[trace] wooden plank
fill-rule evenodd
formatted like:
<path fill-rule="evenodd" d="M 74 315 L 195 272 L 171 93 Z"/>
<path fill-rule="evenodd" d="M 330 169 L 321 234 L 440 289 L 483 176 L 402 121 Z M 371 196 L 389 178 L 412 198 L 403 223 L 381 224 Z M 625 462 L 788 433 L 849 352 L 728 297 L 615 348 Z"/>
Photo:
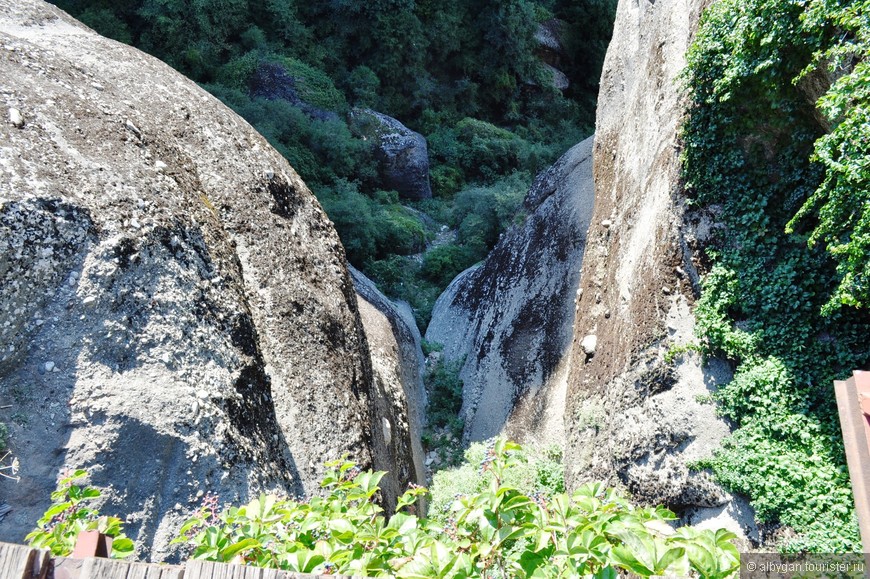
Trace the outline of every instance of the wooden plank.
<path fill-rule="evenodd" d="M 362 579 L 361 576 L 333 575 L 322 575 L 300 574 L 291 572 L 240 565 L 233 565 L 196 560 L 189 560 L 185 566 L 183 579 Z"/>
<path fill-rule="evenodd" d="M 279 571 L 243 565 L 219 563 L 196 560 L 191 560 L 186 564 L 184 579 L 290 579 L 295 578 L 296 574 L 287 574 Z"/>
<path fill-rule="evenodd" d="M 100 558 L 90 558 L 84 560 L 78 579 L 182 579 L 186 576 L 182 567 L 115 560 Z"/>
<path fill-rule="evenodd" d="M 207 566 L 205 562 L 198 560 L 189 560 L 185 567 L 185 579 L 212 579 L 211 568 Z"/>
<path fill-rule="evenodd" d="M 161 566 L 160 573 L 157 577 L 157 579 L 184 579 L 185 575 L 185 571 L 182 567 L 174 566 Z"/>
<path fill-rule="evenodd" d="M 4 579 L 30 579 L 36 555 L 36 550 L 25 546 L 0 543 L 0 576 Z"/>
<path fill-rule="evenodd" d="M 80 579 L 126 579 L 129 563 L 101 558 L 88 558 L 83 560 Z"/>
<path fill-rule="evenodd" d="M 150 576 L 149 571 L 154 567 L 150 565 L 134 565 L 132 564 L 128 567 L 126 579 L 146 579 Z M 156 573 L 160 571 L 155 569 Z M 152 574 L 156 575 L 157 573 Z"/>
<path fill-rule="evenodd" d="M 52 559 L 50 550 L 46 549 L 36 551 L 32 572 L 33 579 L 47 579 L 51 571 L 53 561 Z"/>
<path fill-rule="evenodd" d="M 62 557 L 57 557 L 54 562 L 54 579 L 80 579 L 81 571 L 84 561 Z"/>

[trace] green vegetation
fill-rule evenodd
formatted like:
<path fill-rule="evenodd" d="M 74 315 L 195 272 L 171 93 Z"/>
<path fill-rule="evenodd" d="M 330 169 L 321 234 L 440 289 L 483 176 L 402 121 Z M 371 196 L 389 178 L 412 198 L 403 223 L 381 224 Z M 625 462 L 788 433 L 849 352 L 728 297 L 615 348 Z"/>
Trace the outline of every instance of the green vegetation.
<path fill-rule="evenodd" d="M 97 531 L 113 538 L 111 556 L 115 558 L 123 558 L 132 554 L 134 549 L 133 541 L 123 535 L 122 522 L 118 517 L 101 516 L 98 511 L 84 505 L 99 498 L 101 493 L 98 489 L 87 486 L 79 486 L 75 482 L 88 476 L 85 470 L 78 470 L 59 481 L 57 490 L 50 494 L 53 504 L 38 521 L 37 528 L 27 535 L 26 540 L 34 548 L 49 549 L 54 556 L 69 556 L 72 552 L 79 534 L 84 531 Z"/>
<path fill-rule="evenodd" d="M 668 349 L 664 356 L 664 361 L 668 364 L 673 364 L 683 357 L 686 354 L 690 352 L 701 352 L 702 350 L 699 345 L 694 343 L 680 344 L 673 343 Z"/>
<path fill-rule="evenodd" d="M 691 527 L 673 528 L 674 513 L 662 508 L 635 508 L 614 491 L 595 484 L 582 487 L 571 495 L 565 495 L 560 453 L 555 449 L 531 460 L 518 445 L 500 439 L 468 449 L 468 461 L 453 478 L 442 472 L 433 492 L 433 504 L 439 513 L 430 518 L 415 515 L 417 498 L 428 491 L 414 484 L 399 498 L 395 514 L 387 520 L 377 503 L 382 472 L 363 471 L 346 459 L 328 463 L 321 494 L 303 500 L 265 494 L 243 506 L 219 506 L 218 497 L 207 493 L 200 508 L 185 522 L 173 542 L 187 545 L 195 559 L 280 569 L 302 573 L 424 578 L 554 578 L 583 576 L 614 577 L 625 570 L 642 577 L 665 574 L 717 578 L 732 577 L 739 565 L 739 555 L 732 541 L 736 536 L 726 531 L 700 531 Z M 79 532 L 94 529 L 113 537 L 113 558 L 132 555 L 134 543 L 122 534 L 121 521 L 83 505 L 100 497 L 98 489 L 73 484 L 87 475 L 80 469 L 62 480 L 52 496 L 53 504 L 26 538 L 31 546 L 50 549 L 54 556 L 69 556 Z"/>
<path fill-rule="evenodd" d="M 713 266 L 705 281 L 697 310 L 702 347 L 736 361 L 735 379 L 715 395 L 723 414 L 734 421 L 738 428 L 714 457 L 705 462 L 731 490 L 749 495 L 760 519 L 792 526 L 799 535 L 781 547 L 786 550 L 828 552 L 861 550 L 831 381 L 870 363 L 870 316 L 867 309 L 870 250 L 870 172 L 868 35 L 870 31 L 870 2 L 848 0 L 722 0 L 708 8 L 689 54 L 686 78 L 691 105 L 684 129 L 684 175 L 691 200 L 701 206 L 718 205 L 727 230 L 708 250 Z M 818 106 L 813 87 L 823 86 Z"/>
<path fill-rule="evenodd" d="M 598 81 L 617 0 L 465 0 L 447 3 L 430 0 L 378 0 L 374 2 L 273 0 L 252 3 L 247 0 L 53 0 L 58 5 L 99 32 L 152 53 L 203 86 L 248 120 L 299 172 L 334 221 L 351 262 L 375 280 L 386 294 L 410 301 L 422 329 L 427 324 L 434 301 L 453 276 L 483 258 L 513 218 L 534 174 L 592 131 Z M 412 213 L 395 196 L 382 191 L 372 141 L 352 134 L 346 118 L 351 107 L 369 107 L 394 117 L 425 136 L 430 146 L 432 201 L 414 203 Z M 540 23 L 560 18 L 564 50 L 558 59 L 571 84 L 564 94 L 552 86 L 552 72 L 544 66 L 535 36 Z M 459 237 L 422 254 L 440 225 L 461 229 Z"/>
<path fill-rule="evenodd" d="M 426 489 L 412 486 L 400 499 L 396 513 L 388 521 L 375 501 L 383 472 L 362 472 L 347 460 L 332 462 L 322 484 L 324 494 L 303 501 L 264 495 L 241 507 L 227 507 L 218 512 L 214 496 L 183 527 L 177 542 L 188 543 L 197 559 L 240 563 L 299 572 L 418 578 L 457 578 L 476 577 L 549 578 L 582 576 L 613 577 L 620 571 L 629 571 L 643 577 L 668 573 L 685 577 L 691 570 L 703 577 L 731 577 L 740 559 L 727 531 L 701 531 L 687 527 L 675 529 L 667 523 L 676 517 L 665 509 L 635 508 L 612 491 L 595 484 L 583 487 L 570 496 L 560 492 L 547 469 L 533 472 L 518 446 L 499 439 L 480 454 L 480 460 L 472 467 L 477 479 L 468 483 L 474 489 L 451 500 L 447 517 L 427 519 L 414 514 L 416 500 Z M 510 481 L 549 487 L 553 494 L 526 494 Z"/>
<path fill-rule="evenodd" d="M 481 474 L 494 448 L 497 441 L 493 439 L 484 443 L 479 442 L 473 443 L 464 452 L 464 461 L 459 461 L 455 468 L 441 470 L 433 474 L 430 497 L 428 504 L 428 518 L 441 524 L 447 524 L 453 516 L 453 506 L 457 497 L 474 495 L 482 492 L 486 489 L 488 482 Z M 518 448 L 513 451 L 513 466 L 504 472 L 502 484 L 515 488 L 525 495 L 537 500 L 550 501 L 553 496 L 565 492 L 564 471 L 561 448 L 552 447 L 530 454 L 527 450 Z"/>
<path fill-rule="evenodd" d="M 427 427 L 421 439 L 426 450 L 435 450 L 438 454 L 441 468 L 458 465 L 462 458 L 462 442 L 464 422 L 460 415 L 462 404 L 463 382 L 459 374 L 465 362 L 465 358 L 449 362 L 438 356 L 433 362 L 427 363 L 428 367 L 424 377 L 428 400 L 427 407 Z M 428 348 L 441 348 L 439 343 Z"/>

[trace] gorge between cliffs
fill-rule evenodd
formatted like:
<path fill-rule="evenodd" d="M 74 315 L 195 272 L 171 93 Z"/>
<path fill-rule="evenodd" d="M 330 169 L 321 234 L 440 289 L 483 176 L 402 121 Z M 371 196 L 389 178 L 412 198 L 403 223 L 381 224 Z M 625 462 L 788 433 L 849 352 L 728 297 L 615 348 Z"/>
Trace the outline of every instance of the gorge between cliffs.
<path fill-rule="evenodd" d="M 870 326 L 864 306 L 840 312 L 795 336 L 829 373 L 811 375 L 804 360 L 770 346 L 770 304 L 735 290 L 750 285 L 730 256 L 739 210 L 707 192 L 690 162 L 713 147 L 694 126 L 715 113 L 687 77 L 713 43 L 710 24 L 729 10 L 726 0 L 525 1 L 436 3 L 230 3 L 144 2 L 125 3 L 0 0 L 0 422 L 3 444 L 20 463 L 20 481 L 0 481 L 0 541 L 21 542 L 47 507 L 61 471 L 82 468 L 101 493 L 101 508 L 122 518 L 139 560 L 177 561 L 180 547 L 172 542 L 190 513 L 212 492 L 235 505 L 272 491 L 300 497 L 318 496 L 326 462 L 348 457 L 362 468 L 385 471 L 377 501 L 390 516 L 409 485 L 428 485 L 460 466 L 467 447 L 501 437 L 521 443 L 531 457 L 552 459 L 560 489 L 572 492 L 594 481 L 619 489 L 640 505 L 665 505 L 686 525 L 732 531 L 741 551 L 794 544 L 796 550 L 860 550 L 835 408 L 828 396 L 829 379 L 870 364 L 867 342 L 855 337 Z M 800 157 L 785 144 L 798 140 L 779 120 L 731 139 L 743 173 L 789 189 L 769 197 L 792 221 L 820 179 L 809 160 L 812 141 L 836 129 L 820 119 L 814 103 L 838 81 L 819 73 L 788 95 L 807 135 L 798 177 L 787 176 L 784 158 Z M 809 473 L 802 502 L 831 500 L 836 523 L 815 523 L 801 508 L 762 494 L 729 459 L 735 443 L 795 464 L 812 456 L 834 467 Z M 793 269 L 788 280 L 812 277 L 790 252 L 810 252 L 823 287 L 781 297 L 783 311 L 798 302 L 816 314 L 843 276 L 824 248 L 806 249 L 809 232 L 786 233 L 785 223 L 763 221 L 746 227 L 785 240 L 751 271 Z M 776 426 L 755 428 L 751 412 L 733 410 L 745 400 L 769 402 L 751 379 L 758 360 L 782 421 L 799 421 L 813 442 L 775 448 Z M 774 467 L 764 462 L 759 474 L 778 484 Z M 442 509 L 437 491 L 428 508 Z"/>

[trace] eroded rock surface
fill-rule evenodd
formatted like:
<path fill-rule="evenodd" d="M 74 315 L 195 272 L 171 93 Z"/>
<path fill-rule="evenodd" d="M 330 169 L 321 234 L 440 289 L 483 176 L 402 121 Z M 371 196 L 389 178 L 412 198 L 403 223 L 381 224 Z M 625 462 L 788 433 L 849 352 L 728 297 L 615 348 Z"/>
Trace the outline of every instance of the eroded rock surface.
<path fill-rule="evenodd" d="M 15 509 L 0 524 L 0 540 L 20 542 L 47 506 L 58 475 L 65 467 L 87 468 L 95 485 L 106 487 L 104 511 L 124 517 L 143 557 L 158 560 L 170 556 L 169 540 L 205 491 L 217 492 L 222 502 L 239 501 L 260 489 L 279 488 L 292 493 L 317 493 L 323 462 L 346 453 L 364 465 L 389 470 L 404 431 L 385 436 L 379 417 L 408 422 L 386 391 L 373 398 L 375 379 L 355 295 L 337 234 L 311 193 L 286 161 L 237 115 L 166 65 L 130 47 L 100 37 L 55 8 L 36 0 L 0 3 L 0 399 L 0 420 L 10 426 L 10 447 L 21 462 L 21 483 L 0 485 L 0 499 Z M 385 410 L 374 413 L 383 398 Z"/>
<path fill-rule="evenodd" d="M 584 259 L 570 379 L 565 420 L 568 437 L 566 460 L 568 484 L 574 486 L 590 479 L 624 486 L 636 499 L 693 512 L 693 523 L 711 517 L 732 514 L 729 525 L 741 534 L 753 535 L 752 516 L 747 506 L 724 492 L 707 474 L 690 471 L 688 464 L 711 453 L 730 429 L 706 400 L 717 385 L 730 377 L 726 364 L 713 362 L 705 366 L 696 354 L 673 355 L 693 340 L 691 305 L 697 276 L 683 231 L 683 210 L 680 185 L 677 131 L 683 110 L 677 77 L 685 65 L 685 54 L 706 0 L 660 0 L 655 2 L 620 0 L 613 37 L 604 65 L 598 107 L 594 153 L 596 204 Z M 591 335 L 596 337 L 592 356 L 578 346 Z"/>
<path fill-rule="evenodd" d="M 592 165 L 591 160 L 592 138 L 570 149 L 554 166 L 537 177 L 525 200 L 525 208 L 530 214 L 523 225 L 505 234 L 483 264 L 470 269 L 457 277 L 437 301 L 426 335 L 427 341 L 444 344 L 443 356 L 448 360 L 465 360 L 460 373 L 464 386 L 462 413 L 466 423 L 465 437 L 471 440 L 482 440 L 502 432 L 512 414 L 510 435 L 518 440 L 561 443 L 563 439 L 561 421 L 575 307 L 574 302 L 585 244 L 586 231 L 593 209 Z"/>

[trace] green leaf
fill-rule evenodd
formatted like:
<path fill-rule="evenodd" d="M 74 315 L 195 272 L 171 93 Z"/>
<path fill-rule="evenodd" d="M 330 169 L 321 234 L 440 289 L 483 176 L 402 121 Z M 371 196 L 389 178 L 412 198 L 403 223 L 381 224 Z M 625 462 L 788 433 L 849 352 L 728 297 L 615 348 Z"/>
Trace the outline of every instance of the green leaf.
<path fill-rule="evenodd" d="M 228 561 L 241 552 L 250 549 L 261 546 L 258 540 L 252 538 L 248 538 L 230 545 L 220 551 L 220 556 L 223 561 Z"/>

